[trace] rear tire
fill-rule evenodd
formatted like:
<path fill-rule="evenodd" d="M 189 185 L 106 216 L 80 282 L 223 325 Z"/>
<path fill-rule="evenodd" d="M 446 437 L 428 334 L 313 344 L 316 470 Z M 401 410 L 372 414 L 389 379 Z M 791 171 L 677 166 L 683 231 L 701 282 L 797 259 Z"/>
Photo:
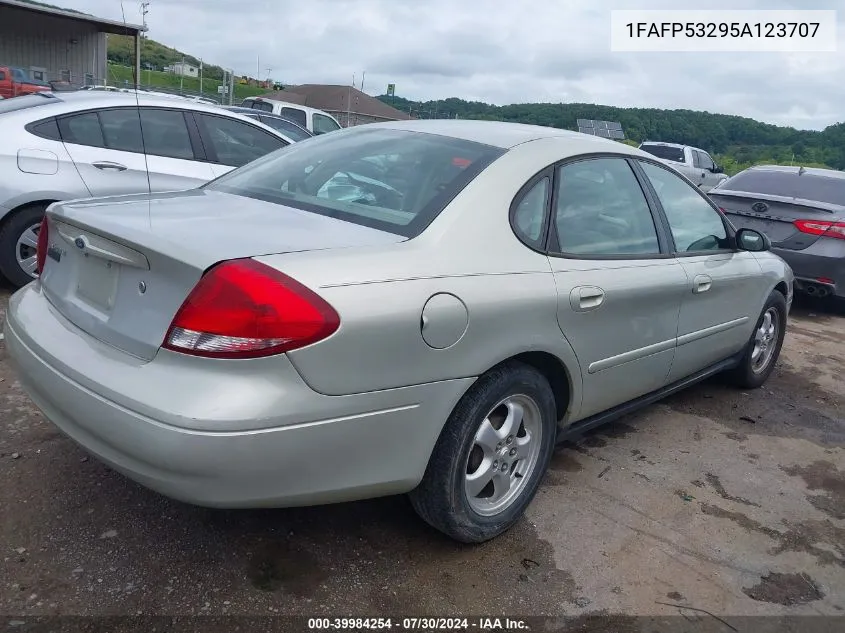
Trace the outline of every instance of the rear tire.
<path fill-rule="evenodd" d="M 556 410 L 554 394 L 546 378 L 531 366 L 514 362 L 505 364 L 483 375 L 463 397 L 452 412 L 435 446 L 422 482 L 409 495 L 413 507 L 423 520 L 454 539 L 466 543 L 480 543 L 502 534 L 517 522 L 533 498 L 548 466 L 556 441 Z"/>
<path fill-rule="evenodd" d="M 34 273 L 35 254 L 35 245 L 30 243 L 37 233 L 47 205 L 42 204 L 25 207 L 14 212 L 7 218 L 0 229 L 0 271 L 15 288 L 19 288 L 33 281 L 36 277 L 30 274 L 24 265 L 31 265 Z"/>
<path fill-rule="evenodd" d="M 770 295 L 756 324 L 751 337 L 739 365 L 728 373 L 730 381 L 739 387 L 746 389 L 756 389 L 764 384 L 772 372 L 780 354 L 785 334 L 787 321 L 787 309 L 785 297 L 775 289 Z"/>

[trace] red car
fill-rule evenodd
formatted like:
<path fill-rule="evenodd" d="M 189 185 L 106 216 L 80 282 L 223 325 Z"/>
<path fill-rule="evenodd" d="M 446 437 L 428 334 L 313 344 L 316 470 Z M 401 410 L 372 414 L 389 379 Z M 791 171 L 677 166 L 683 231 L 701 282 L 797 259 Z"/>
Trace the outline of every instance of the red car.
<path fill-rule="evenodd" d="M 51 90 L 50 85 L 40 81 L 31 79 L 28 75 L 25 70 L 17 67 L 4 66 L 0 66 L 0 96 L 7 98 Z"/>

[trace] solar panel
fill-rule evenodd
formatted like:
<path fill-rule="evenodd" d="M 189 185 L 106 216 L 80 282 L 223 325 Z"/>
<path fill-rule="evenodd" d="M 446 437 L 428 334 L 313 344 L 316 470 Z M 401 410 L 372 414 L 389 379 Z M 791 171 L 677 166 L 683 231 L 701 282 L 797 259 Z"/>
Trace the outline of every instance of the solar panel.
<path fill-rule="evenodd" d="M 624 132 L 620 122 L 582 119 L 575 119 L 579 132 L 582 133 L 600 136 L 604 138 L 621 139 L 625 138 Z"/>

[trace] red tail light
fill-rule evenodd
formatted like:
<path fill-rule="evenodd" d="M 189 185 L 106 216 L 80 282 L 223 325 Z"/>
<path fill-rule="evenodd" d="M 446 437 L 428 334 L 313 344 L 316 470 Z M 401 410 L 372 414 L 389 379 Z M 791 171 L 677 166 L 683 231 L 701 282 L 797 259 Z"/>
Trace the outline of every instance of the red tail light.
<path fill-rule="evenodd" d="M 797 220 L 793 223 L 799 231 L 809 234 L 841 239 L 845 239 L 845 222 L 837 222 L 821 220 Z"/>
<path fill-rule="evenodd" d="M 224 262 L 214 267 L 204 275 L 179 309 L 167 333 L 163 346 L 168 349 L 192 355 L 219 358 L 252 358 L 277 354 L 306 346 L 328 337 L 340 327 L 339 316 L 331 306 L 309 289 L 287 276 L 266 265 L 247 259 Z"/>
<path fill-rule="evenodd" d="M 39 276 L 45 266 L 48 247 L 48 231 L 47 218 L 45 214 L 41 222 L 37 239 L 36 258 L 36 272 Z"/>

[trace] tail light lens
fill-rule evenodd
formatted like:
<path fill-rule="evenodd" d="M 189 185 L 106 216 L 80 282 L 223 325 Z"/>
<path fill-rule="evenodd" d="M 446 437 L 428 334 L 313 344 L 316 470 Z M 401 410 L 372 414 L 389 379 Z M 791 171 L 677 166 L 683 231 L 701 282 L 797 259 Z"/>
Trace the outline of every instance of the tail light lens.
<path fill-rule="evenodd" d="M 840 239 L 845 239 L 845 222 L 839 222 L 819 220 L 795 220 L 794 224 L 798 230 L 804 233 Z"/>
<path fill-rule="evenodd" d="M 47 218 L 45 214 L 41 222 L 37 239 L 36 256 L 36 272 L 39 276 L 45 266 L 49 240 Z"/>
<path fill-rule="evenodd" d="M 306 346 L 328 337 L 339 328 L 340 320 L 335 310 L 319 296 L 298 282 L 272 268 L 253 260 L 246 259 L 225 262 L 214 267 L 205 274 L 180 307 L 167 333 L 163 347 L 186 354 L 218 358 L 253 358 L 277 354 Z"/>

